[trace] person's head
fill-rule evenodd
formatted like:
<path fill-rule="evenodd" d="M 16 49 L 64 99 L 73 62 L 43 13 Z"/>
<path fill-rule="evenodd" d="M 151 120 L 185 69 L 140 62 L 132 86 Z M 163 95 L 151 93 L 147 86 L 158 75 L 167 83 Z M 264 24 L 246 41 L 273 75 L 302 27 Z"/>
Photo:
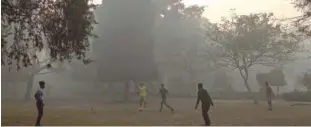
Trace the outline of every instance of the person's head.
<path fill-rule="evenodd" d="M 161 84 L 161 88 L 164 88 L 164 84 Z"/>
<path fill-rule="evenodd" d="M 140 85 L 141 87 L 145 85 L 143 84 L 142 82 Z"/>
<path fill-rule="evenodd" d="M 203 88 L 203 84 L 202 83 L 198 83 L 198 89 L 202 89 Z"/>
<path fill-rule="evenodd" d="M 43 81 L 39 81 L 39 85 L 41 89 L 44 89 L 45 87 L 45 82 Z"/>

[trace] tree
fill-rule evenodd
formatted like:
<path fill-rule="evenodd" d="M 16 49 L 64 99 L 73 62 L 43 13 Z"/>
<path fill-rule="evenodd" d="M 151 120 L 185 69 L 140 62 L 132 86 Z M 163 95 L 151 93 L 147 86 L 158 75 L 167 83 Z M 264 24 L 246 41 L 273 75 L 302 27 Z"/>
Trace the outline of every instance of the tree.
<path fill-rule="evenodd" d="M 89 46 L 89 37 L 93 37 L 92 30 L 95 22 L 92 10 L 95 6 L 90 0 L 1 0 L 1 7 L 2 12 L 1 19 L 1 23 L 4 28 L 5 29 L 1 35 L 1 61 L 2 65 L 12 65 L 14 62 L 19 70 L 21 65 L 27 67 L 33 64 L 35 64 L 33 59 L 37 59 L 38 53 L 42 53 L 42 51 L 49 52 L 49 55 L 53 61 L 71 60 L 75 56 L 79 59 L 86 59 L 85 56 Z"/>
<path fill-rule="evenodd" d="M 155 29 L 156 42 L 155 43 L 155 49 L 156 61 L 158 64 L 161 72 L 166 75 L 170 75 L 174 77 L 179 77 L 185 74 L 189 77 L 189 82 L 183 84 L 188 84 L 184 90 L 191 94 L 195 94 L 196 90 L 195 84 L 197 75 L 202 72 L 206 72 L 206 62 L 204 58 L 199 55 L 205 42 L 204 30 L 201 23 L 204 7 L 198 6 L 191 6 L 187 7 L 179 0 L 173 2 L 168 4 L 167 10 L 163 11 L 162 17 L 158 19 Z"/>
<path fill-rule="evenodd" d="M 257 73 L 256 75 L 256 79 L 261 88 L 262 88 L 266 87 L 263 85 L 265 85 L 265 81 L 268 81 L 270 85 L 278 87 L 277 88 L 277 92 L 279 96 L 279 88 L 280 86 L 284 86 L 288 84 L 287 83 L 285 79 L 285 76 L 282 70 L 282 69 L 277 68 L 272 70 L 268 73 Z"/>
<path fill-rule="evenodd" d="M 221 70 L 217 72 L 216 73 L 214 77 L 214 81 L 212 89 L 215 90 L 219 90 L 223 92 L 232 92 L 233 90 L 232 85 L 231 87 L 232 83 L 231 85 L 232 82 L 231 77 L 223 70 Z"/>
<path fill-rule="evenodd" d="M 303 75 L 298 75 L 297 78 L 298 83 L 303 85 L 309 90 L 311 90 L 311 70 L 309 70 L 303 73 L 301 74 Z"/>
<path fill-rule="evenodd" d="M 98 25 L 96 29 L 96 32 L 100 37 L 95 40 L 94 45 L 94 52 L 96 55 L 98 64 L 98 68 L 99 81 L 114 82 L 124 81 L 125 83 L 124 99 L 128 100 L 129 84 L 130 80 L 137 82 L 154 80 L 157 79 L 157 72 L 155 62 L 154 64 L 153 47 L 154 39 L 152 34 L 156 16 L 155 8 L 151 1 L 152 0 L 133 0 L 129 1 L 119 0 L 105 0 L 95 13 L 96 15 L 100 16 Z"/>
<path fill-rule="evenodd" d="M 302 11 L 304 13 L 300 16 L 296 17 L 294 17 L 296 26 L 297 26 L 299 31 L 303 33 L 307 36 L 310 37 L 311 35 L 311 21 L 310 23 L 311 17 L 311 0 L 292 0 L 295 2 L 293 2 L 295 6 L 298 10 Z"/>
<path fill-rule="evenodd" d="M 208 32 L 209 37 L 217 42 L 214 46 L 220 50 L 219 54 L 208 53 L 212 55 L 217 56 L 216 64 L 221 65 L 227 67 L 232 67 L 238 70 L 240 74 L 243 79 L 245 86 L 249 92 L 253 92 L 252 91 L 248 83 L 250 68 L 256 65 L 265 65 L 270 66 L 275 65 L 281 62 L 288 62 L 292 60 L 294 55 L 299 49 L 298 45 L 299 39 L 294 34 L 290 34 L 285 31 L 282 26 L 273 21 L 273 13 L 254 13 L 256 14 L 244 15 L 233 15 L 231 19 L 227 19 L 223 18 L 221 24 L 215 24 Z M 254 102 L 257 103 L 257 99 L 254 99 Z"/>

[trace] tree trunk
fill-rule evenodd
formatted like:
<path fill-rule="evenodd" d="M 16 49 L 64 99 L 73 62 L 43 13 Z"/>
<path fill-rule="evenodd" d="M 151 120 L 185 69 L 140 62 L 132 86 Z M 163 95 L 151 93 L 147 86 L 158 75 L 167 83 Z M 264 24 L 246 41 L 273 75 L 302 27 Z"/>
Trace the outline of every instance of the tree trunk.
<path fill-rule="evenodd" d="M 249 92 L 252 94 L 252 92 L 249 86 L 248 81 L 247 79 L 244 79 L 244 84 L 248 91 Z M 253 95 L 251 96 L 253 96 L 254 104 L 258 104 L 258 102 L 257 98 Z"/>
<path fill-rule="evenodd" d="M 28 77 L 27 86 L 25 97 L 25 100 L 28 101 L 32 98 L 31 97 L 33 87 L 34 77 L 35 77 L 34 74 L 32 74 Z"/>
<path fill-rule="evenodd" d="M 130 81 L 129 80 L 125 82 L 124 95 L 124 102 L 127 102 L 129 99 L 129 90 L 130 86 L 129 88 Z"/>

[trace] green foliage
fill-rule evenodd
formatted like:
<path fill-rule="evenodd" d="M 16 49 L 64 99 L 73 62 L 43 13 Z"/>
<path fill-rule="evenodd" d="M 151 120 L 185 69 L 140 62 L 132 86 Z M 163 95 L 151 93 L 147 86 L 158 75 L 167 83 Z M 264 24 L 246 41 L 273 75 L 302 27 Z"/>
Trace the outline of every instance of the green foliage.
<path fill-rule="evenodd" d="M 75 56 L 79 59 L 84 59 L 89 46 L 89 37 L 93 36 L 92 32 L 93 26 L 92 26 L 95 22 L 92 10 L 96 5 L 90 4 L 90 0 L 1 0 L 1 7 L 2 12 L 1 19 L 1 23 L 5 28 L 4 34 L 1 34 L 1 61 L 2 65 L 12 65 L 14 60 L 18 70 L 21 66 L 21 65 L 26 67 L 36 63 L 32 60 L 38 58 L 37 55 L 38 52 L 42 53 L 42 49 L 47 52 L 54 61 L 59 60 L 59 61 L 70 60 Z"/>

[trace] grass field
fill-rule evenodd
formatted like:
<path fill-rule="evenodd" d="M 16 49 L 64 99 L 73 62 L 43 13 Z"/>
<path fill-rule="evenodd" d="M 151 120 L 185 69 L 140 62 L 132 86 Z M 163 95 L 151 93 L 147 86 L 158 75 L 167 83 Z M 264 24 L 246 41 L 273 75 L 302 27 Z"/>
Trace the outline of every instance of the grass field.
<path fill-rule="evenodd" d="M 175 126 L 203 125 L 203 120 L 200 112 L 195 112 L 194 107 L 195 99 L 170 99 L 169 104 L 175 108 L 176 112 L 173 114 L 166 108 L 164 108 L 163 112 L 158 112 L 159 106 L 159 99 L 148 103 L 148 108 L 142 112 L 137 112 L 137 104 L 133 103 L 127 104 L 94 104 L 81 102 L 79 103 L 57 103 L 46 101 L 44 115 L 42 122 L 43 125 L 58 126 L 70 126 L 68 125 L 77 126 L 90 126 L 94 125 L 111 126 L 118 125 L 122 126 L 129 125 L 161 125 L 166 126 L 170 125 Z M 279 101 L 274 103 L 274 110 L 271 112 L 267 111 L 267 104 L 261 101 L 258 105 L 254 105 L 251 101 L 215 101 L 215 107 L 211 108 L 210 115 L 212 121 L 212 125 L 253 125 L 257 126 L 274 125 L 284 126 L 287 125 L 311 125 L 311 105 L 295 106 L 291 106 L 295 102 L 287 102 Z M 36 110 L 34 102 L 32 103 L 2 102 L 2 125 L 34 125 L 36 117 Z M 91 108 L 93 108 L 93 113 Z"/>

